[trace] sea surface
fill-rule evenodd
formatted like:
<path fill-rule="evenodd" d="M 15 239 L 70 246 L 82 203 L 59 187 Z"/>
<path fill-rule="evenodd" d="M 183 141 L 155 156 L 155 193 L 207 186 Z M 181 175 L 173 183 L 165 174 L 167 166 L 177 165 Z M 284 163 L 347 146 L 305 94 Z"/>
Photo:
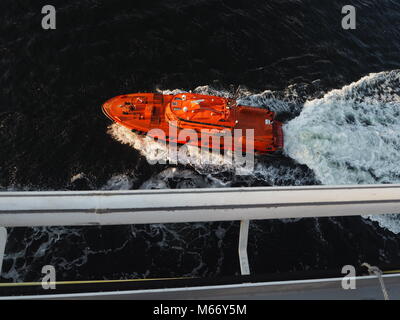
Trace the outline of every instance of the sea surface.
<path fill-rule="evenodd" d="M 400 184 L 400 1 L 396 0 L 282 0 L 226 1 L 218 0 L 110 1 L 93 0 L 67 1 L 1 0 L 0 6 L 0 191 L 41 190 L 102 190 L 309 185 L 364 184 Z M 239 224 L 235 222 L 168 224 L 94 227 L 10 228 L 2 275 L 3 281 L 36 281 L 42 278 L 41 269 L 43 265 L 55 265 L 58 280 L 118 279 L 193 276 L 213 278 L 240 274 L 237 252 Z M 192 149 L 181 163 L 151 165 L 148 161 L 163 149 L 157 143 L 110 122 L 101 112 L 101 104 L 116 95 L 143 91 L 169 93 L 189 91 L 230 97 L 237 89 L 240 103 L 273 110 L 284 123 L 285 144 L 284 157 L 280 159 L 257 157 L 254 170 L 245 175 L 235 175 L 235 164 L 220 158 L 205 163 Z M 296 219 L 251 222 L 248 248 L 251 270 L 256 275 L 295 271 L 338 270 L 348 264 L 400 265 L 400 219 L 396 214 L 377 217 L 364 217 Z M 357 8 L 357 30 L 343 30 L 341 7 L 351 4 Z M 56 30 L 43 30 L 41 9 L 44 4 L 52 4 L 57 10 Z"/>

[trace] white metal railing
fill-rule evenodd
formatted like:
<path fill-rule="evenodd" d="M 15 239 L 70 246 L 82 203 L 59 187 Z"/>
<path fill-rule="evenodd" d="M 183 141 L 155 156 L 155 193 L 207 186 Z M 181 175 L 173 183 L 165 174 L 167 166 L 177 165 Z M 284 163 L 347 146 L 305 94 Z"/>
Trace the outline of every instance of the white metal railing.
<path fill-rule="evenodd" d="M 247 244 L 249 221 L 255 220 L 359 215 L 372 214 L 400 213 L 400 185 L 378 185 L 356 186 L 328 186 L 239 188 L 159 190 L 109 191 L 98 191 L 24 192 L 0 192 L 0 226 L 7 227 L 102 225 L 140 224 L 214 221 L 241 221 L 239 248 L 239 255 L 242 274 L 249 274 L 247 254 Z M 4 228 L 0 233 L 0 267 L 6 236 Z"/>

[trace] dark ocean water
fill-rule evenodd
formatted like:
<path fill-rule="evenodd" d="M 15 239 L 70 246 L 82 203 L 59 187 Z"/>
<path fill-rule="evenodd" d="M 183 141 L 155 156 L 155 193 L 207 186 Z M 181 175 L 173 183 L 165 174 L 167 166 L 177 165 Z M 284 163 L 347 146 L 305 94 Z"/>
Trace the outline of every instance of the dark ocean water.
<path fill-rule="evenodd" d="M 4 0 L 0 3 L 1 20 L 0 39 L 0 189 L 5 190 L 70 190 L 295 185 L 342 183 L 398 183 L 397 158 L 384 148 L 379 167 L 391 167 L 387 173 L 346 159 L 347 174 L 342 180 L 326 179 L 335 175 L 332 163 L 341 164 L 343 159 L 332 159 L 329 146 L 316 155 L 304 157 L 304 150 L 292 148 L 286 153 L 294 157 L 277 160 L 259 159 L 256 173 L 250 176 L 235 176 L 229 168 L 214 170 L 187 165 L 149 165 L 144 154 L 110 132 L 109 122 L 100 111 L 101 104 L 109 98 L 123 93 L 160 90 L 191 90 L 208 93 L 225 94 L 240 85 L 243 102 L 273 109 L 286 124 L 291 138 L 301 125 L 312 121 L 302 113 L 306 100 L 326 111 L 317 121 L 331 121 L 332 100 L 323 95 L 355 82 L 350 95 L 344 90 L 335 93 L 341 112 L 352 111 L 348 122 L 357 122 L 365 104 L 377 106 L 397 125 L 399 105 L 400 1 L 381 0 L 345 1 L 290 0 L 230 1 L 195 0 L 191 1 L 50 1 L 57 8 L 57 30 L 41 29 L 41 7 L 48 2 Z M 58 280 L 176 276 L 191 275 L 208 277 L 239 274 L 237 243 L 238 223 L 212 223 L 114 227 L 10 229 L 3 270 L 3 278 L 28 281 L 40 279 L 41 266 L 48 264 L 56 265 Z M 250 264 L 255 274 L 303 270 L 339 269 L 346 264 L 400 264 L 398 225 L 395 217 L 376 223 L 364 217 L 255 222 L 251 224 L 249 243 Z M 357 8 L 357 30 L 343 30 L 341 8 L 350 3 Z M 365 78 L 360 82 L 361 78 L 377 72 L 387 72 Z"/>

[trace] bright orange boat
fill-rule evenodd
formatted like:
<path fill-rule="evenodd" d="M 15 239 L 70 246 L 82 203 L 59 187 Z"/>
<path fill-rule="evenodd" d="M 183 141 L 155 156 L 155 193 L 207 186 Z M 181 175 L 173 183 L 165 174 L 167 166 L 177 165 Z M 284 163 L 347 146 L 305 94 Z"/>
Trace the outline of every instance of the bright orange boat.
<path fill-rule="evenodd" d="M 282 122 L 275 120 L 275 113 L 266 109 L 247 106 L 237 105 L 236 100 L 222 97 L 188 93 L 184 93 L 173 95 L 165 95 L 157 93 L 136 93 L 117 96 L 104 103 L 102 107 L 104 114 L 113 121 L 118 123 L 140 134 L 147 134 L 153 138 L 167 141 L 171 143 L 195 145 L 201 147 L 224 150 L 234 150 L 240 146 L 242 151 L 250 151 L 258 153 L 279 153 L 283 148 Z M 201 134 L 201 138 L 197 139 L 190 138 L 184 134 L 179 134 L 189 130 Z M 163 130 L 166 135 L 155 134 L 157 128 Z M 240 131 L 240 136 L 235 134 Z M 254 129 L 249 131 L 245 129 Z"/>

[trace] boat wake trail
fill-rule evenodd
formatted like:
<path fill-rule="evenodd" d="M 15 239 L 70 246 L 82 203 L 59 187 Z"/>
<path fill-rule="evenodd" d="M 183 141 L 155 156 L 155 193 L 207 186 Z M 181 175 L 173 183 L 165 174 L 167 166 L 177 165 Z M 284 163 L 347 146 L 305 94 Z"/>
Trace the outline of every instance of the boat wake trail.
<path fill-rule="evenodd" d="M 387 184 L 400 183 L 400 70 L 371 74 L 352 84 L 326 94 L 323 98 L 307 101 L 300 115 L 284 125 L 285 143 L 285 154 L 312 169 L 317 179 L 323 184 L 329 185 L 336 184 Z M 400 233 L 400 219 L 396 216 L 372 218 L 396 233 Z"/>
<path fill-rule="evenodd" d="M 205 153 L 201 153 L 198 147 L 186 145 L 177 147 L 178 157 L 171 153 L 168 144 L 161 143 L 156 141 L 152 138 L 147 136 L 137 134 L 122 126 L 116 123 L 114 123 L 108 127 L 108 132 L 113 138 L 121 143 L 126 144 L 137 150 L 151 163 L 156 163 L 162 160 L 168 163 L 174 163 L 191 166 L 201 173 L 216 173 L 225 170 L 229 171 L 234 169 L 234 165 L 232 158 L 229 154 L 225 156 L 222 154 L 210 152 L 205 155 Z"/>

